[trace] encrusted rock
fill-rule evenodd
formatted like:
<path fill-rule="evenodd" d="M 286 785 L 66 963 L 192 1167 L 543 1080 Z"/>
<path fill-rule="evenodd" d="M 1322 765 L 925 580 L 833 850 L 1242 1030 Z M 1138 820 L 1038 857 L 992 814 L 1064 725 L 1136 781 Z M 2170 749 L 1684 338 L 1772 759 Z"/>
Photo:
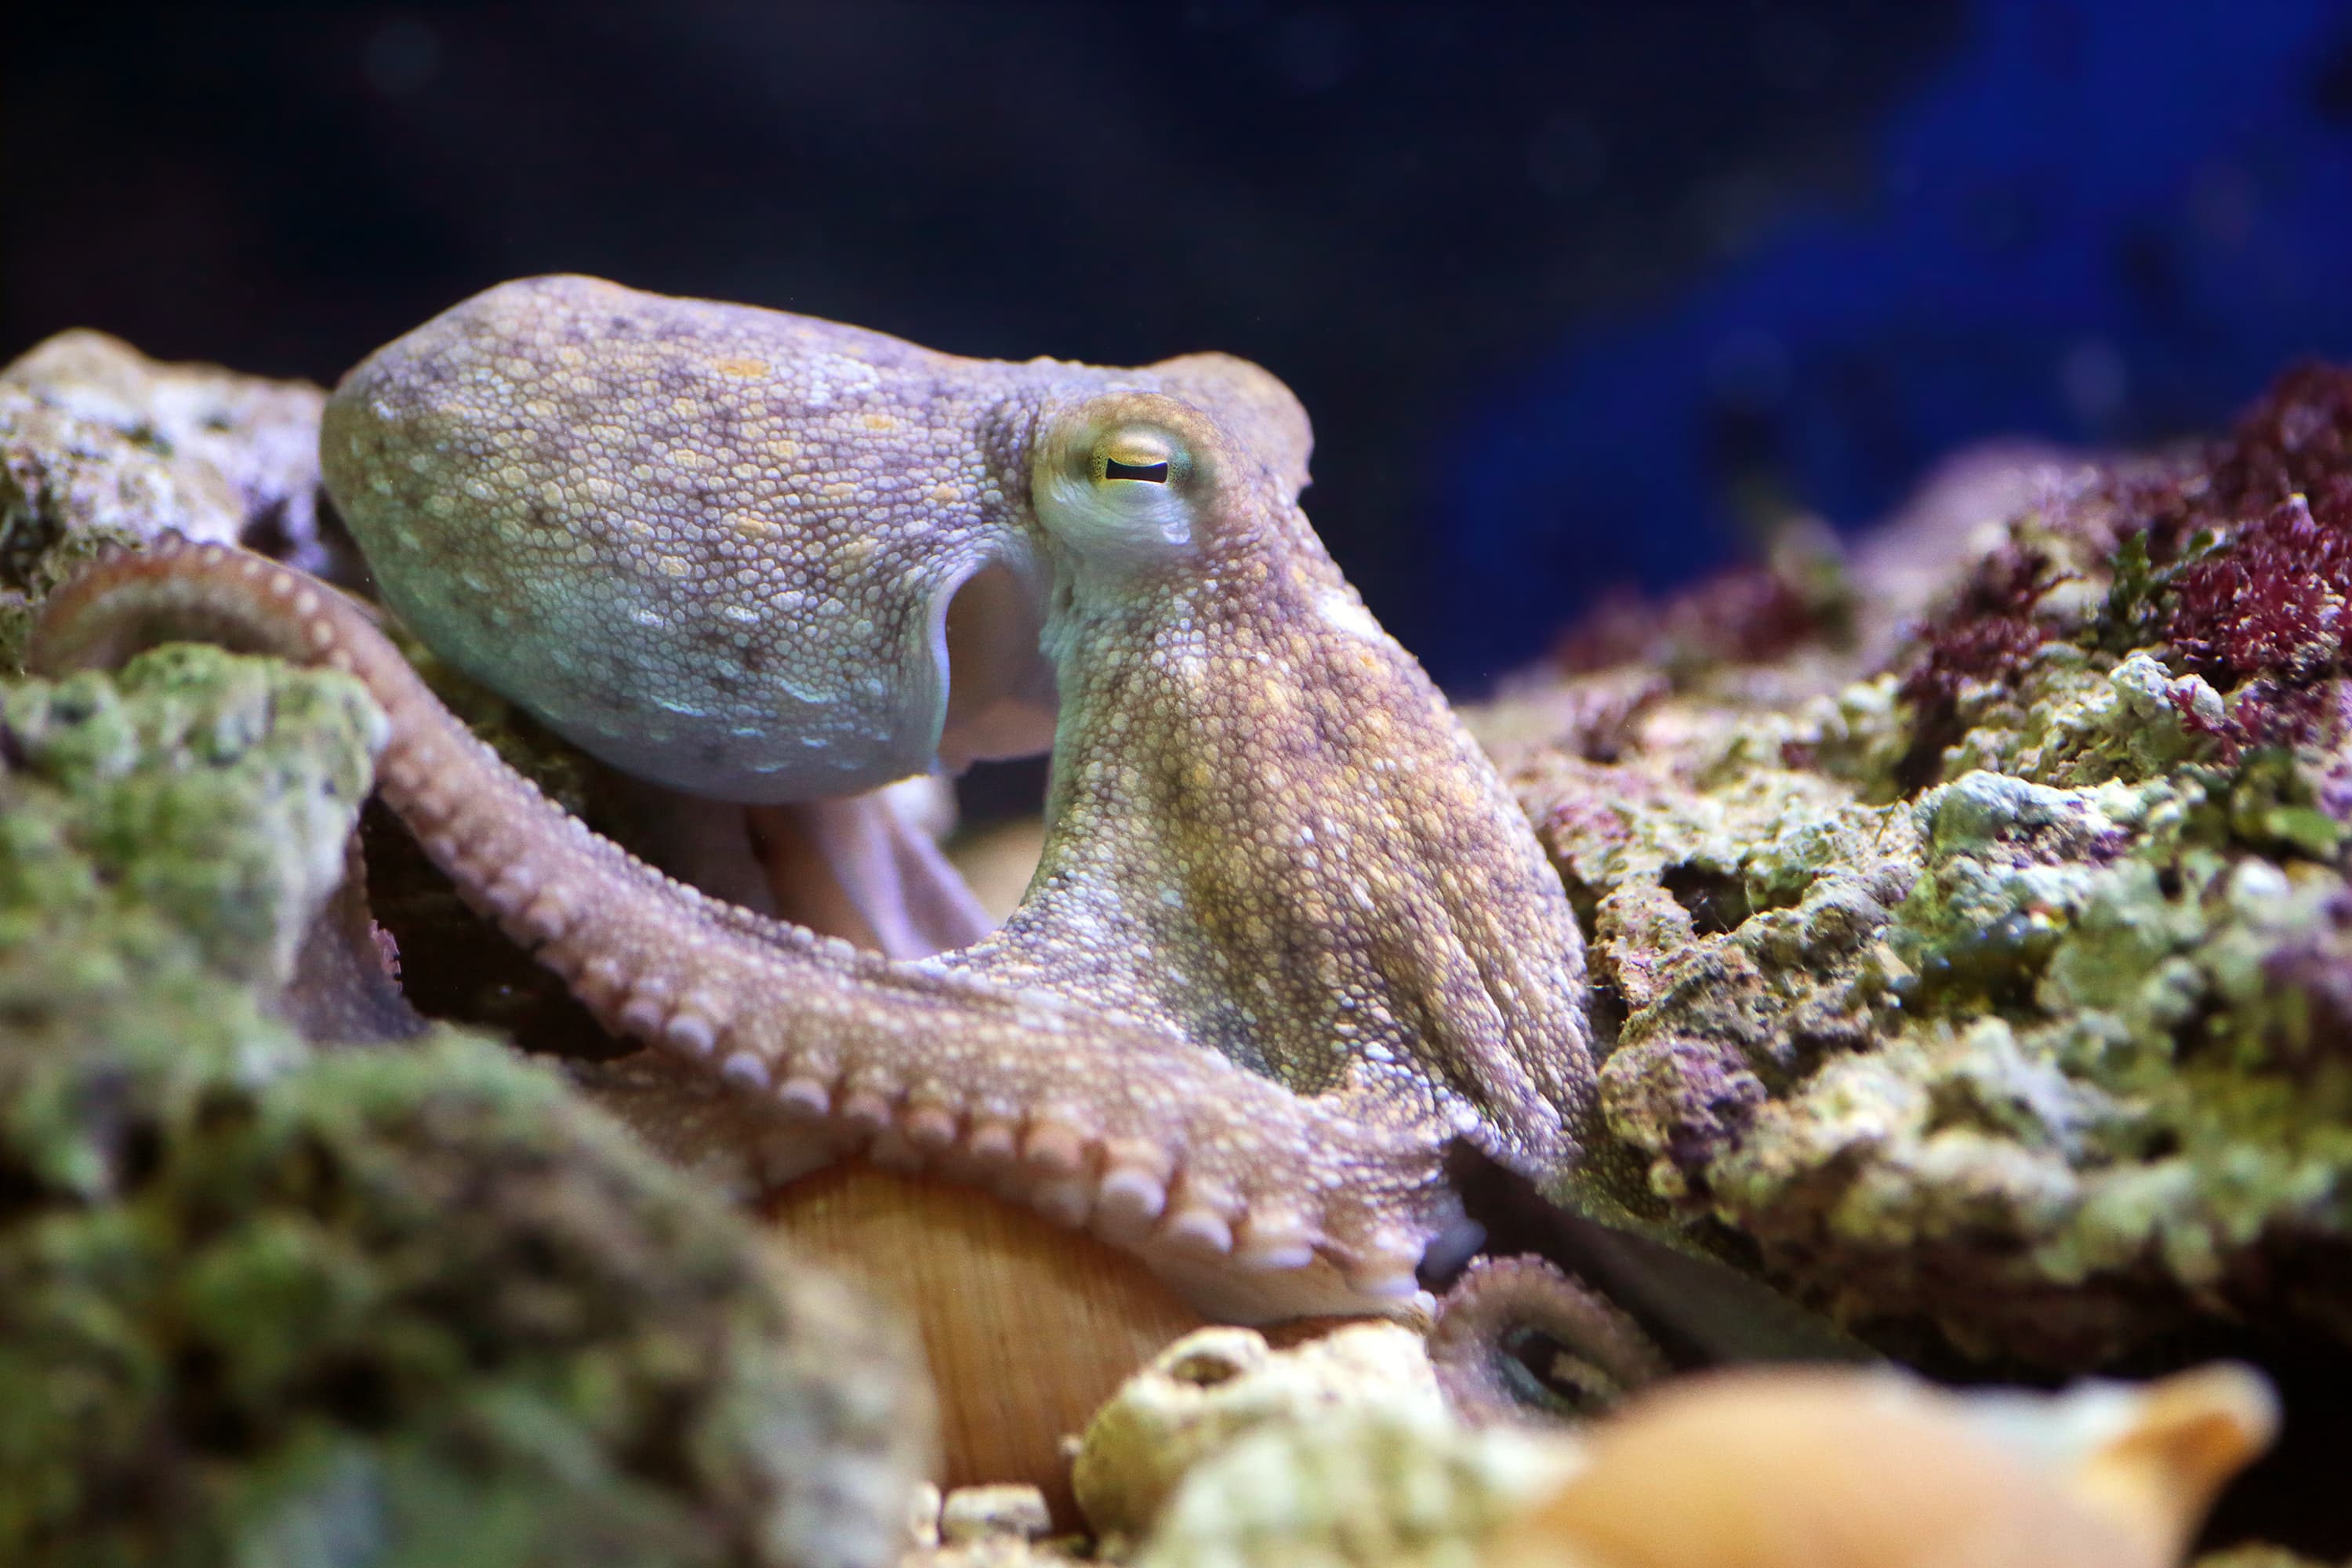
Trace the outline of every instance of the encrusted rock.
<path fill-rule="evenodd" d="M 2224 441 L 2158 459 L 2032 463 L 1973 483 L 2005 513 L 1937 497 L 1940 528 L 1858 548 L 1849 592 L 1745 595 L 1772 616 L 1769 638 L 1717 633 L 1626 708 L 1623 668 L 1588 670 L 1527 689 L 1485 721 L 1590 931 L 1607 1125 L 1647 1163 L 1647 1193 L 1698 1228 L 1727 1227 L 1759 1247 L 1769 1274 L 1859 1327 L 1902 1340 L 1927 1326 L 1966 1351 L 2085 1366 L 2196 1319 L 2291 1313 L 2352 1338 L 2352 892 L 2344 875 L 2352 816 L 2343 605 L 2352 583 L 2352 372 L 2295 372 Z M 1790 608 L 1850 605 L 1805 626 Z M 1919 609 L 1905 630 L 1885 614 L 1906 598 Z"/>
<path fill-rule="evenodd" d="M 105 333 L 79 329 L 52 336 L 0 370 L 0 655 L 13 666 L 29 605 L 100 544 L 176 531 L 198 540 L 247 543 L 314 571 L 331 565 L 319 526 L 318 429 L 325 393 L 309 383 L 267 380 L 203 364 L 162 364 Z"/>
<path fill-rule="evenodd" d="M 1581 1460 L 1578 1442 L 1565 1435 L 1508 1426 L 1470 1429 L 1444 1415 L 1403 1405 L 1366 1403 L 1273 1422 L 1244 1433 L 1186 1473 L 1134 1561 L 1140 1568 L 1477 1568 L 1494 1530 L 1572 1474 Z"/>
<path fill-rule="evenodd" d="M 1293 1425 L 1345 1408 L 1376 1407 L 1414 1419 L 1446 1420 L 1447 1405 L 1419 1334 L 1396 1323 L 1376 1322 L 1349 1325 L 1286 1350 L 1274 1352 L 1255 1330 L 1207 1328 L 1181 1337 L 1125 1384 L 1087 1426 L 1072 1476 L 1078 1503 L 1098 1533 L 1134 1535 L 1149 1527 L 1181 1479 L 1207 1457 L 1262 1425 Z"/>
<path fill-rule="evenodd" d="M 273 992 L 289 980 L 305 927 L 345 875 L 344 847 L 371 782 L 371 760 L 385 737 L 384 719 L 353 679 L 176 644 L 141 656 L 119 674 L 82 673 L 59 681 L 27 680 L 0 689 L 0 800 L 16 874 L 44 880 L 15 889 L 19 912 L 53 931 L 68 921 L 152 920 L 179 932 L 218 974 Z"/>
<path fill-rule="evenodd" d="M 877 1565 L 893 1558 L 929 1426 L 905 1338 L 820 1273 L 778 1266 L 723 1203 L 667 1169 L 555 1079 L 487 1042 L 442 1034 L 422 1045 L 315 1052 L 276 1011 L 309 925 L 337 883 L 382 720 L 350 681 L 199 647 L 149 653 L 116 675 L 17 684 L 0 699 L 0 1561 L 12 1563 L 472 1561 Z"/>

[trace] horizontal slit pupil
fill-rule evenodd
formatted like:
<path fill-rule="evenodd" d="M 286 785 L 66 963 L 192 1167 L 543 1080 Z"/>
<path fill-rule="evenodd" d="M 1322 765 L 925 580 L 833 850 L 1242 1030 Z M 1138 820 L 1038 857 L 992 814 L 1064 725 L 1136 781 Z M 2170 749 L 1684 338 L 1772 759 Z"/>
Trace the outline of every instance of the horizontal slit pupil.
<path fill-rule="evenodd" d="M 1106 479 L 1121 479 L 1164 484 L 1168 479 L 1169 464 L 1165 461 L 1142 465 L 1125 464 L 1114 459 L 1106 459 L 1105 474 Z"/>

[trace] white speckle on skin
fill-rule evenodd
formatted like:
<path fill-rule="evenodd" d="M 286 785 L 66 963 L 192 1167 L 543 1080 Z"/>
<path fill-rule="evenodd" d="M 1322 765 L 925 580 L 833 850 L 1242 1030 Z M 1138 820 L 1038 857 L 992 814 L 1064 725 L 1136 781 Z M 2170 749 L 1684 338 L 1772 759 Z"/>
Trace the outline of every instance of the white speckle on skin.
<path fill-rule="evenodd" d="M 1336 589 L 1327 589 L 1318 594 L 1315 602 L 1318 616 L 1332 627 L 1346 634 L 1364 640 L 1385 643 L 1388 639 L 1384 631 L 1366 609 L 1349 595 Z"/>

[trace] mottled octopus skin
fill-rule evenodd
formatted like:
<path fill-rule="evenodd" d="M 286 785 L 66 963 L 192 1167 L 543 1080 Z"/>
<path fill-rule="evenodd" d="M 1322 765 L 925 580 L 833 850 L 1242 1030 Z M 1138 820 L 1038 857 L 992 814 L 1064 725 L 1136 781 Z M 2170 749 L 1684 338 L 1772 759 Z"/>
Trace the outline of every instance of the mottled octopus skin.
<path fill-rule="evenodd" d="M 167 636 L 205 635 L 355 672 L 392 721 L 378 786 L 461 890 L 566 981 L 610 1027 L 699 1064 L 837 1146 L 987 1182 L 1137 1251 L 1213 1310 L 1239 1317 L 1380 1308 L 1412 1295 L 1422 1252 L 1461 1216 L 1444 1163 L 1456 1139 L 1537 1177 L 1573 1163 L 1591 1096 L 1580 937 L 1556 877 L 1496 774 L 1418 666 L 1368 615 L 1298 510 L 1308 439 L 1305 415 L 1276 380 L 1244 362 L 1201 354 L 1134 370 L 955 359 L 848 326 L 561 277 L 504 285 L 441 316 L 355 369 L 330 405 L 321 447 L 330 485 L 393 606 L 439 651 L 616 764 L 723 798 L 774 799 L 861 788 L 932 763 L 942 722 L 1003 750 L 1058 687 L 1046 848 L 1021 910 L 972 948 L 896 963 L 710 899 L 653 870 L 550 804 L 450 716 L 355 605 L 285 567 L 215 547 L 173 546 L 109 563 L 53 599 L 37 654 L 48 666 L 101 662 Z M 955 649 L 1000 667 L 971 683 L 993 715 L 943 714 L 940 618 L 952 586 L 992 563 L 1009 609 Z M 1148 488 L 1130 465 L 1167 457 Z"/>

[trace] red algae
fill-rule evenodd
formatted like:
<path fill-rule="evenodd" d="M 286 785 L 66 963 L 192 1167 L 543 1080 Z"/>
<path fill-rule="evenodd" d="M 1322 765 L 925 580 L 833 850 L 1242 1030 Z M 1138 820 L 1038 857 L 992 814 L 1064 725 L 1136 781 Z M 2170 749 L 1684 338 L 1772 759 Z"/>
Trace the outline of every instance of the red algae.
<path fill-rule="evenodd" d="M 1925 713 L 1954 703 L 1966 681 L 1996 682 L 2019 672 L 2050 635 L 2050 628 L 2033 616 L 2035 604 L 2054 581 L 2052 559 L 2042 551 L 2011 543 L 1993 552 L 1968 582 L 1948 616 L 1927 632 L 1925 655 L 1903 682 L 1902 695 Z M 1941 729 L 1942 724 L 1928 722 L 1922 729 Z"/>
<path fill-rule="evenodd" d="M 1942 608 L 1920 623 L 1900 692 L 1913 705 L 1920 742 L 1930 752 L 1955 731 L 1957 706 L 1972 689 L 1998 688 L 2016 679 L 2052 639 L 2120 652 L 2147 647 L 2212 683 L 2229 700 L 2224 719 L 2182 712 L 2184 724 L 2212 738 L 2229 761 L 2251 746 L 2322 744 L 2333 739 L 2341 702 L 2327 688 L 2346 672 L 2346 600 L 2352 595 L 2352 369 L 2313 363 L 2288 372 L 2223 436 L 2197 453 L 2150 463 L 2118 464 L 2100 486 L 2017 522 L 2006 542 L 1982 560 Z M 2074 614 L 2052 592 L 2071 581 L 2106 594 L 2100 614 Z"/>

